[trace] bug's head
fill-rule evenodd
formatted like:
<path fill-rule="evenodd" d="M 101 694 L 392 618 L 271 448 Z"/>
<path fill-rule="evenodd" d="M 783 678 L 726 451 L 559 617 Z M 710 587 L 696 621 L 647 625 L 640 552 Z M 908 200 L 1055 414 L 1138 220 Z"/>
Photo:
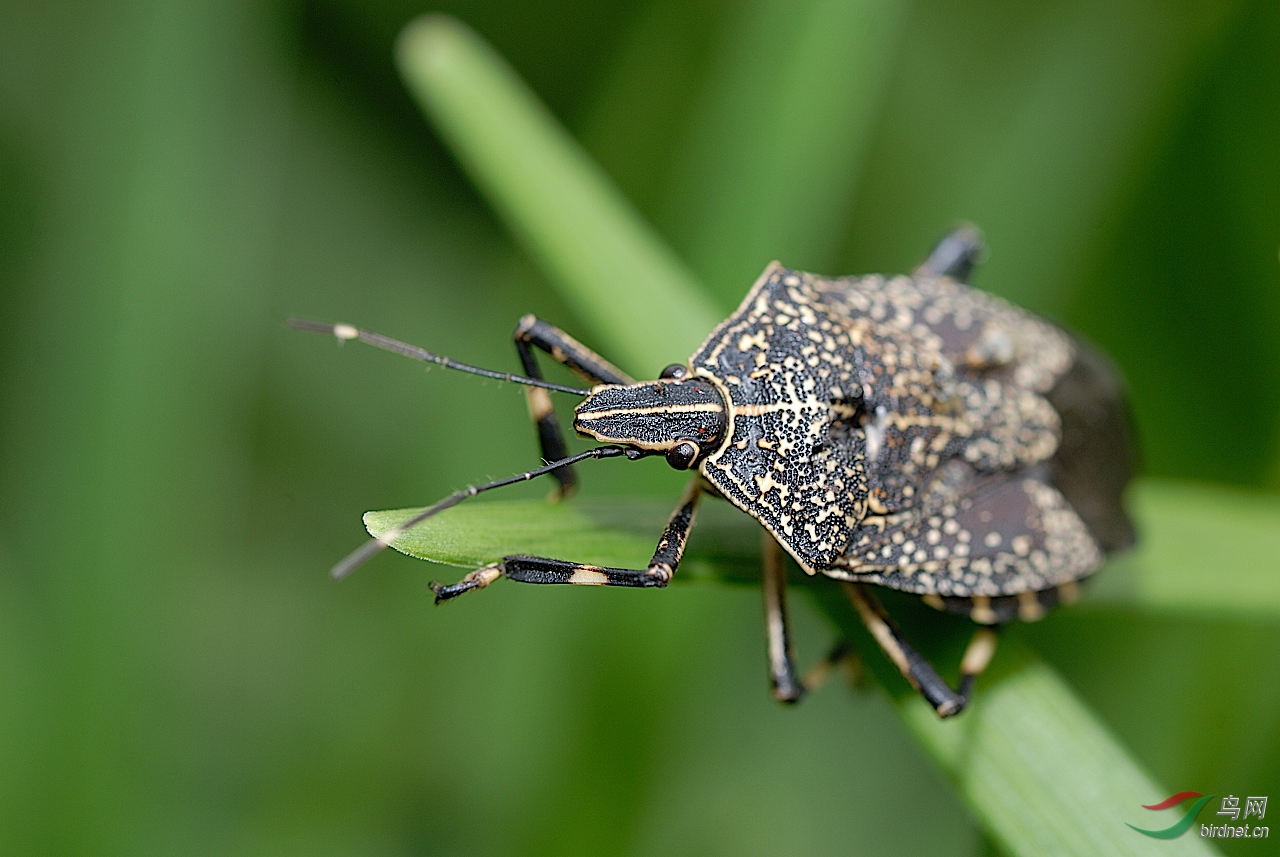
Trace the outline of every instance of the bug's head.
<path fill-rule="evenodd" d="M 603 385 L 595 387 L 575 411 L 574 428 L 580 435 L 650 453 L 664 453 L 670 466 L 679 470 L 688 469 L 719 448 L 724 438 L 727 420 L 724 401 L 717 389 L 707 380 L 691 376 L 685 366 L 675 364 L 664 370 L 659 380 L 628 385 Z"/>

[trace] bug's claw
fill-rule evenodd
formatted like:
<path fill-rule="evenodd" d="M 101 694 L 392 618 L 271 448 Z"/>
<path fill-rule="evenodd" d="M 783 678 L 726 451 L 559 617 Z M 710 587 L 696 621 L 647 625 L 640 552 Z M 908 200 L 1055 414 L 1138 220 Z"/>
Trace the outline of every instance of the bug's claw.
<path fill-rule="evenodd" d="M 968 706 L 968 699 L 959 695 L 957 698 L 945 702 L 935 707 L 938 716 L 943 719 L 952 717 L 962 712 Z"/>
<path fill-rule="evenodd" d="M 436 604 L 449 600 L 474 589 L 481 589 L 487 586 L 499 577 L 503 571 L 503 563 L 494 563 L 467 574 L 462 580 L 452 584 L 444 585 L 437 583 L 431 583 L 430 587 L 434 593 Z"/>
<path fill-rule="evenodd" d="M 777 701 L 787 704 L 795 704 L 801 701 L 807 693 L 807 689 L 802 681 L 789 680 L 775 681 L 772 688 L 772 695 Z"/>
<path fill-rule="evenodd" d="M 964 674 L 954 699 L 947 702 L 937 708 L 938 715 L 943 718 L 954 716 L 966 709 L 971 699 L 976 676 L 972 674 Z"/>

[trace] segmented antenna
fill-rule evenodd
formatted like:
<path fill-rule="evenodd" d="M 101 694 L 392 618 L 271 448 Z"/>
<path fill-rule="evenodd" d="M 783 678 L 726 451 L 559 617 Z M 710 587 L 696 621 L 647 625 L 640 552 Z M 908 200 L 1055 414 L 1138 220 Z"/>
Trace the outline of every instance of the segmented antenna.
<path fill-rule="evenodd" d="M 602 446 L 538 467 L 520 474 L 480 485 L 470 486 L 446 497 L 400 524 L 375 537 L 351 553 L 332 568 L 330 574 L 336 580 L 342 579 L 366 561 L 417 525 L 440 512 L 482 492 L 528 480 L 547 474 L 558 468 L 574 464 L 584 460 L 614 457 L 625 455 L 630 458 L 640 457 L 644 454 L 618 446 Z"/>
<path fill-rule="evenodd" d="M 335 336 L 340 341 L 357 340 L 381 349 L 402 355 L 423 362 L 431 363 L 485 377 L 584 397 L 590 394 L 589 390 L 556 384 L 533 378 L 490 370 L 461 363 L 447 357 L 435 354 L 419 347 L 376 333 L 345 324 L 319 322 L 293 318 L 287 320 L 287 325 L 296 329 Z"/>

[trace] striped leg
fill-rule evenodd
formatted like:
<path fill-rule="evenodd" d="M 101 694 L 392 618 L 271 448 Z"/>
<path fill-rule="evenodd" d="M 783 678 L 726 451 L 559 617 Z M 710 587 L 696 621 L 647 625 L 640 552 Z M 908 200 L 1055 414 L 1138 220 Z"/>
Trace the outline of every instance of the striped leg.
<path fill-rule="evenodd" d="M 861 664 L 856 652 L 843 640 L 836 643 L 825 657 L 808 670 L 802 678 L 797 675 L 790 638 L 789 621 L 786 605 L 786 575 L 780 546 L 770 533 L 765 530 L 762 534 L 762 588 L 765 616 L 767 649 L 772 695 L 783 703 L 797 703 L 808 693 L 818 690 L 836 669 L 845 668 L 852 683 L 856 685 L 862 683 Z"/>
<path fill-rule="evenodd" d="M 850 600 L 863 622 L 886 654 L 912 686 L 933 706 L 940 717 L 949 717 L 958 713 L 967 706 L 977 676 L 986 669 L 995 651 L 997 638 L 994 627 L 979 628 L 971 640 L 961 661 L 961 679 L 958 689 L 954 690 L 944 682 L 930 663 L 912 647 L 865 584 L 845 582 L 843 586 Z"/>
<path fill-rule="evenodd" d="M 603 358 L 591 351 L 562 331 L 530 314 L 523 317 L 515 329 L 513 337 L 524 371 L 528 377 L 544 380 L 533 350 L 535 346 L 594 384 L 628 384 L 631 379 Z M 530 415 L 537 429 L 542 457 L 545 461 L 556 461 L 568 457 L 564 436 L 547 391 L 537 387 L 526 387 L 525 392 Z M 567 495 L 574 487 L 576 480 L 571 467 L 567 466 L 553 471 L 561 496 Z"/>
<path fill-rule="evenodd" d="M 774 537 L 766 530 L 762 530 L 762 588 L 764 604 L 768 659 L 772 693 L 775 698 L 784 703 L 795 703 L 801 700 L 807 689 L 799 678 L 795 669 L 789 633 L 789 625 L 786 607 L 786 575 L 780 548 Z"/>
<path fill-rule="evenodd" d="M 918 266 L 914 273 L 923 276 L 948 276 L 961 282 L 968 282 L 973 269 L 980 259 L 984 246 L 982 234 L 977 228 L 971 225 L 963 225 L 953 230 L 938 241 L 925 261 Z"/>
<path fill-rule="evenodd" d="M 665 587 L 674 575 L 685 550 L 703 488 L 699 477 L 691 480 L 679 504 L 672 514 L 647 568 L 640 570 L 593 566 L 551 558 L 521 555 L 509 556 L 498 562 L 473 571 L 457 583 L 448 585 L 432 584 L 437 604 L 472 590 L 483 588 L 501 577 L 527 583 L 623 586 L 632 587 Z"/>

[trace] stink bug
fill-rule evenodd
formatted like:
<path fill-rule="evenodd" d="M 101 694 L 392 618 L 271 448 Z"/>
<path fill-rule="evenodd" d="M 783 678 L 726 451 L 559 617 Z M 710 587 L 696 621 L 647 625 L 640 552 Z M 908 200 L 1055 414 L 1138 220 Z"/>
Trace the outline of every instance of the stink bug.
<path fill-rule="evenodd" d="M 528 315 L 513 333 L 524 376 L 478 369 L 351 326 L 293 322 L 298 327 L 361 341 L 425 361 L 524 384 L 546 464 L 526 473 L 459 491 L 357 550 L 333 569 L 339 578 L 422 520 L 479 492 L 549 474 L 565 494 L 575 485 L 572 465 L 587 458 L 664 456 L 671 467 L 695 472 L 645 569 L 608 568 L 520 554 L 473 571 L 455 584 L 434 587 L 437 603 L 505 578 L 528 583 L 665 587 L 677 570 L 702 496 L 723 497 L 764 527 L 763 585 L 770 672 L 775 697 L 793 703 L 807 690 L 794 669 L 787 634 L 782 548 L 808 573 L 837 578 L 880 647 L 942 717 L 954 715 L 968 703 L 974 682 L 994 654 L 996 626 L 1013 619 L 1033 620 L 1074 595 L 1077 582 L 1097 569 L 1106 554 L 1130 545 L 1135 534 L 1120 502 L 1134 460 L 1121 381 L 1103 355 L 1058 328 L 965 283 L 982 246 L 977 230 L 965 227 L 946 236 L 911 276 L 826 278 L 771 264 L 738 307 L 685 363 L 671 364 L 654 381 L 637 382 L 560 330 Z M 953 690 L 904 638 L 873 594 L 872 584 L 913 593 L 938 610 L 967 614 L 979 626 L 961 662 L 960 686 Z M 606 445 L 569 456 L 548 392 L 579 395 L 573 429 Z M 543 379 L 533 349 L 542 350 L 593 384 L 589 390 L 551 384 Z"/>

